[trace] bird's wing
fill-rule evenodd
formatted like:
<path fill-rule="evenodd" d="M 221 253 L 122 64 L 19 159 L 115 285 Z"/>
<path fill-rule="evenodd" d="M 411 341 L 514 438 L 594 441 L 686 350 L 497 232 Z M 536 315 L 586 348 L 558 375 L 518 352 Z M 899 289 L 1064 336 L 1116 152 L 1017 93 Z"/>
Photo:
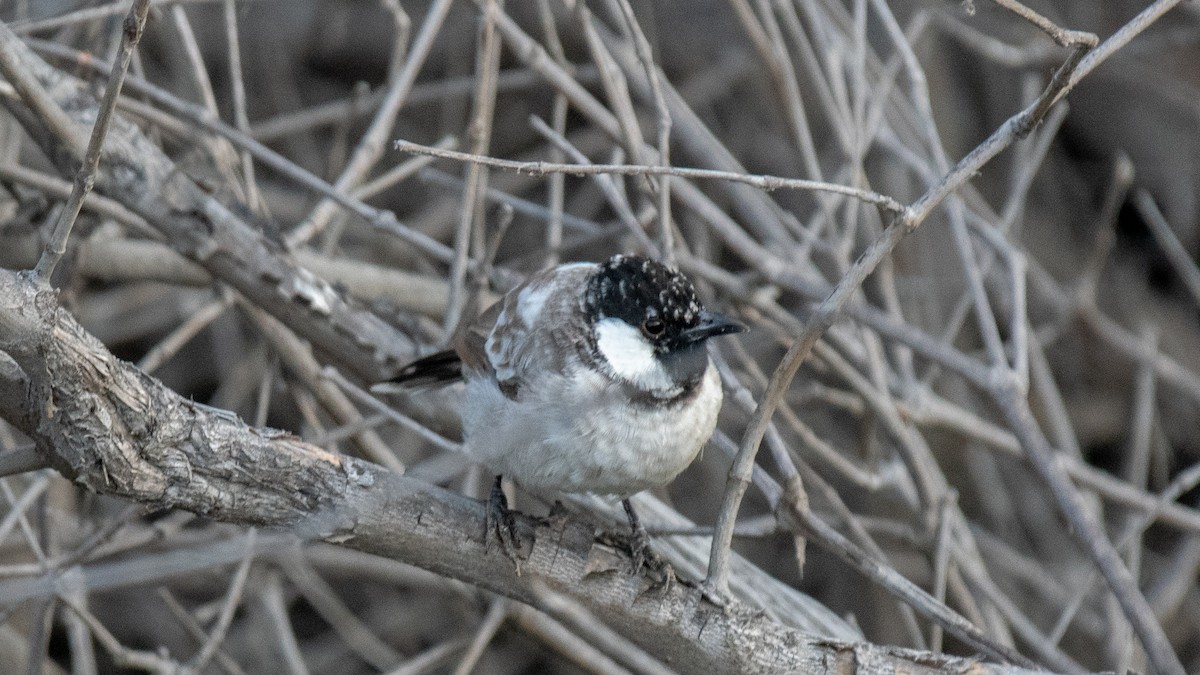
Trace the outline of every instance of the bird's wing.
<path fill-rule="evenodd" d="M 488 361 L 502 392 L 514 401 L 532 376 L 563 371 L 567 359 L 586 330 L 580 306 L 583 289 L 597 266 L 593 263 L 569 263 L 536 274 L 504 296 L 484 346 Z"/>
<path fill-rule="evenodd" d="M 486 341 L 493 330 L 500 315 L 504 304 L 508 300 L 506 296 L 483 311 L 465 330 L 459 332 L 453 340 L 453 350 L 465 367 L 476 372 L 487 373 L 494 372 L 494 367 L 487 355 L 486 346 Z"/>
<path fill-rule="evenodd" d="M 574 291 L 573 285 L 586 283 L 587 276 L 596 266 L 590 263 L 573 263 L 539 273 L 512 289 L 465 328 L 460 329 L 451 341 L 451 348 L 419 359 L 401 369 L 395 378 L 375 388 L 380 391 L 438 386 L 461 380 L 465 371 L 495 377 L 503 394 L 516 400 L 528 369 L 552 367 L 545 352 L 551 347 L 549 333 L 558 332 L 559 325 L 568 323 L 576 292 L 565 293 L 566 298 L 555 297 L 555 289 Z"/>
<path fill-rule="evenodd" d="M 464 340 L 461 349 L 473 359 L 479 359 L 472 367 L 476 370 L 489 373 L 495 378 L 502 392 L 511 399 L 516 399 L 524 379 L 523 375 L 529 364 L 529 357 L 536 343 L 533 324 L 540 309 L 531 307 L 531 291 L 536 297 L 549 278 L 549 274 L 544 272 L 532 277 L 508 293 L 497 303 L 489 309 L 489 316 L 483 324 L 488 328 L 486 336 L 473 332 L 468 340 Z"/>

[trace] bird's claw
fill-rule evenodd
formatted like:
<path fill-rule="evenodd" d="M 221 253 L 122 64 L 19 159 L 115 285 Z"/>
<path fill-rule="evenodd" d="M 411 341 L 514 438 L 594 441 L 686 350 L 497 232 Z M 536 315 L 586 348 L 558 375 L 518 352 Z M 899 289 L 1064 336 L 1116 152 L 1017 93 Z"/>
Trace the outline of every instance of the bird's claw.
<path fill-rule="evenodd" d="M 673 567 L 651 548 L 648 534 L 644 528 L 638 527 L 632 530 L 629 540 L 629 551 L 631 559 L 631 574 L 638 576 L 644 568 L 646 575 L 652 580 L 651 589 L 662 589 L 665 593 L 672 588 L 676 578 Z"/>
<path fill-rule="evenodd" d="M 516 519 L 513 511 L 508 508 L 507 500 L 500 481 L 498 477 L 491 490 L 485 511 L 485 517 L 483 537 L 485 552 L 490 553 L 493 536 L 499 543 L 501 550 L 514 563 L 519 576 L 521 569 L 521 561 L 524 557 L 521 553 L 521 544 L 518 536 Z"/>

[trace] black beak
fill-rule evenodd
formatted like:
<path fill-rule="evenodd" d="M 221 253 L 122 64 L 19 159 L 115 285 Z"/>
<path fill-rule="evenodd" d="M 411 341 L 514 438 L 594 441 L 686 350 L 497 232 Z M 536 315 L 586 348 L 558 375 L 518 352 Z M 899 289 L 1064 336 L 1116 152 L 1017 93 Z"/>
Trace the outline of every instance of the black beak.
<path fill-rule="evenodd" d="M 740 322 L 721 314 L 707 311 L 701 311 L 699 321 L 697 325 L 682 332 L 680 338 L 681 344 L 692 344 L 699 343 L 709 338 L 717 336 L 744 332 L 749 329 Z"/>

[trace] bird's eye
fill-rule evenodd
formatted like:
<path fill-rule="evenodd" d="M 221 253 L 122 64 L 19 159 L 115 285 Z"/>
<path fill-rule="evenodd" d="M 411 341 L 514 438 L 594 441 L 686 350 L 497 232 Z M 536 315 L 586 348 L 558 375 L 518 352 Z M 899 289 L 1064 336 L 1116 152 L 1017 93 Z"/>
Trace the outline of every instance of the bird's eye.
<path fill-rule="evenodd" d="M 661 335 L 665 329 L 665 324 L 660 318 L 651 316 L 645 319 L 641 325 L 641 330 L 644 335 L 649 338 L 655 338 Z"/>

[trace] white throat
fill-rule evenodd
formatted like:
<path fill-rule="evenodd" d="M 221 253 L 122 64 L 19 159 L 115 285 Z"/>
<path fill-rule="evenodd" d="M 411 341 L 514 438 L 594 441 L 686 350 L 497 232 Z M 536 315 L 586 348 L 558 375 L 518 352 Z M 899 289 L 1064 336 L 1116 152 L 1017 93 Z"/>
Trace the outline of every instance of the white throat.
<path fill-rule="evenodd" d="M 679 389 L 655 355 L 653 346 L 641 333 L 639 329 L 618 318 L 606 318 L 599 321 L 595 327 L 598 350 L 614 375 L 643 391 L 662 396 L 676 393 Z"/>

